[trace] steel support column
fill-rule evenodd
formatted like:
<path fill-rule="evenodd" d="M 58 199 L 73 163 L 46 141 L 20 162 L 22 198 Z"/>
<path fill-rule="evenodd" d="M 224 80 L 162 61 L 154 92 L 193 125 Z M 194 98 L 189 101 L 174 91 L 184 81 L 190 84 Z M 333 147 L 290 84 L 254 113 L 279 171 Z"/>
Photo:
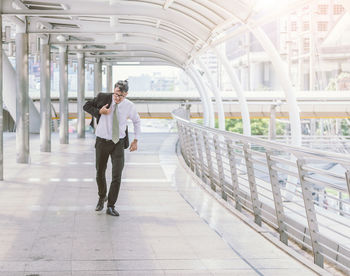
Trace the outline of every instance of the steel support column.
<path fill-rule="evenodd" d="M 216 103 L 218 115 L 219 129 L 224 130 L 225 130 L 225 118 L 224 109 L 222 101 L 222 98 L 219 90 L 215 84 L 211 75 L 206 65 L 202 62 L 200 58 L 197 58 L 196 60 L 199 65 L 204 72 L 207 79 L 210 85 L 214 95 Z"/>
<path fill-rule="evenodd" d="M 102 91 L 102 64 L 100 59 L 96 59 L 95 63 L 94 64 L 94 96 L 95 96 Z"/>
<path fill-rule="evenodd" d="M 77 128 L 77 132 L 78 138 L 85 138 L 85 110 L 84 112 L 83 107 L 85 100 L 85 57 L 83 53 L 78 53 L 77 56 L 78 62 L 78 66 L 77 75 L 78 81 L 77 102 L 77 111 L 78 115 Z"/>
<path fill-rule="evenodd" d="M 28 75 L 28 34 L 22 30 L 17 32 L 16 33 L 16 149 L 17 155 L 16 157 L 17 163 L 29 163 L 29 98 Z"/>
<path fill-rule="evenodd" d="M 250 120 L 248 107 L 246 99 L 244 95 L 243 90 L 237 76 L 230 65 L 227 59 L 217 48 L 213 48 L 218 58 L 223 65 L 230 79 L 233 88 L 236 92 L 240 104 L 241 110 L 242 119 L 243 127 L 243 134 L 246 135 L 250 136 L 251 134 Z"/>
<path fill-rule="evenodd" d="M 2 86 L 3 78 L 3 68 L 2 49 L 2 31 L 0 33 L 0 181 L 4 180 L 3 179 L 3 84 Z M 0 30 L 2 30 L 2 15 L 0 13 Z"/>
<path fill-rule="evenodd" d="M 69 144 L 69 135 L 68 130 L 69 126 L 68 109 L 68 59 L 67 50 L 65 46 L 59 47 L 59 56 L 60 58 L 59 65 L 60 83 L 59 81 L 60 99 L 60 125 L 59 129 L 60 143 L 63 144 Z"/>
<path fill-rule="evenodd" d="M 40 131 L 40 150 L 43 152 L 51 152 L 51 122 L 52 118 L 51 113 L 51 107 L 50 84 L 50 45 L 48 45 L 47 39 L 43 38 L 39 40 L 41 44 L 40 53 L 40 114 L 41 118 Z"/>
<path fill-rule="evenodd" d="M 108 93 L 112 93 L 113 91 L 113 68 L 111 64 L 107 64 L 106 69 L 106 92 Z"/>

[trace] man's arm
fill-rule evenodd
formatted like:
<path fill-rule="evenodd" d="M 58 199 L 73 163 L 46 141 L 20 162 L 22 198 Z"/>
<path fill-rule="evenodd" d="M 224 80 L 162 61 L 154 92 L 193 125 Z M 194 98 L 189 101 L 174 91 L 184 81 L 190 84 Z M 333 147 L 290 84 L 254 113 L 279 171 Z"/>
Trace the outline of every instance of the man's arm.
<path fill-rule="evenodd" d="M 98 118 L 100 116 L 99 109 L 97 106 L 98 100 L 100 94 L 99 93 L 96 97 L 89 101 L 87 101 L 83 107 L 83 110 L 87 112 L 93 116 L 94 117 Z"/>
<path fill-rule="evenodd" d="M 133 104 L 133 107 L 131 113 L 129 117 L 132 121 L 134 126 L 134 129 L 135 137 L 130 146 L 130 151 L 134 151 L 137 150 L 137 144 L 141 130 L 141 124 L 140 117 L 136 110 L 135 106 Z"/>

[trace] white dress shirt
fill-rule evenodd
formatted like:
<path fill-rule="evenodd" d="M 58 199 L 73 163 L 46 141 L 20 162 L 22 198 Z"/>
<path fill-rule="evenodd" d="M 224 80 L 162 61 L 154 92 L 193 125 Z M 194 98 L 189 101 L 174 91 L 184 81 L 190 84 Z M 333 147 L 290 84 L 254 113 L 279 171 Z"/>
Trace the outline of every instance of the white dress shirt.
<path fill-rule="evenodd" d="M 135 104 L 128 100 L 129 99 L 125 99 L 118 104 L 118 109 L 119 131 L 119 138 L 121 139 L 126 136 L 125 132 L 127 124 L 127 120 L 130 119 L 132 120 L 134 127 L 135 139 L 138 139 L 139 135 L 141 131 L 141 126 L 140 117 L 135 108 Z M 112 134 L 113 114 L 116 104 L 112 98 L 111 111 L 109 114 L 105 115 L 106 114 L 101 114 L 95 133 L 98 137 L 110 140 L 112 139 Z"/>

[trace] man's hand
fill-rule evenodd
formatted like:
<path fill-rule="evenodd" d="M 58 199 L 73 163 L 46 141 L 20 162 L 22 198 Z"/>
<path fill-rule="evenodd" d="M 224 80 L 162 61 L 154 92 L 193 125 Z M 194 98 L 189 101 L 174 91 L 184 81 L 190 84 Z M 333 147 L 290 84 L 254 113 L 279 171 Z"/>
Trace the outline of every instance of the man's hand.
<path fill-rule="evenodd" d="M 137 149 L 137 142 L 139 142 L 135 139 L 134 139 L 130 146 L 129 151 L 130 149 L 130 152 L 138 150 Z"/>
<path fill-rule="evenodd" d="M 109 105 L 107 104 L 103 106 L 99 111 L 100 114 L 108 115 L 111 111 L 111 108 L 108 109 L 107 106 Z"/>

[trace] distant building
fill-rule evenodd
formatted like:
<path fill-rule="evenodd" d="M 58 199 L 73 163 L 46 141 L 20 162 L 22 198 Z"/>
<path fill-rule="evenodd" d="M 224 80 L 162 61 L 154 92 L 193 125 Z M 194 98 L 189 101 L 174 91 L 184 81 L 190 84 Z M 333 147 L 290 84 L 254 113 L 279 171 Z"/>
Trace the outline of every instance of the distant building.
<path fill-rule="evenodd" d="M 129 86 L 130 91 L 136 91 L 134 92 L 141 91 L 149 91 L 153 88 L 151 88 L 152 78 L 151 76 L 146 74 L 142 74 L 141 76 L 130 76 L 128 79 L 130 87 Z"/>
<path fill-rule="evenodd" d="M 323 41 L 329 34 L 337 23 L 339 19 L 344 12 L 344 8 L 341 4 L 339 0 L 321 0 L 314 4 L 310 5 L 276 21 L 262 27 L 275 46 L 282 58 L 286 61 L 293 85 L 300 90 L 326 89 L 330 79 L 335 77 L 342 72 L 342 64 L 345 60 L 340 56 L 337 60 L 329 58 L 327 61 L 321 57 L 326 50 L 322 45 Z M 226 52 L 227 56 L 235 70 L 245 90 L 273 90 L 280 89 L 279 84 L 269 58 L 262 48 L 260 44 L 252 34 L 248 33 L 231 40 L 226 43 Z"/>

